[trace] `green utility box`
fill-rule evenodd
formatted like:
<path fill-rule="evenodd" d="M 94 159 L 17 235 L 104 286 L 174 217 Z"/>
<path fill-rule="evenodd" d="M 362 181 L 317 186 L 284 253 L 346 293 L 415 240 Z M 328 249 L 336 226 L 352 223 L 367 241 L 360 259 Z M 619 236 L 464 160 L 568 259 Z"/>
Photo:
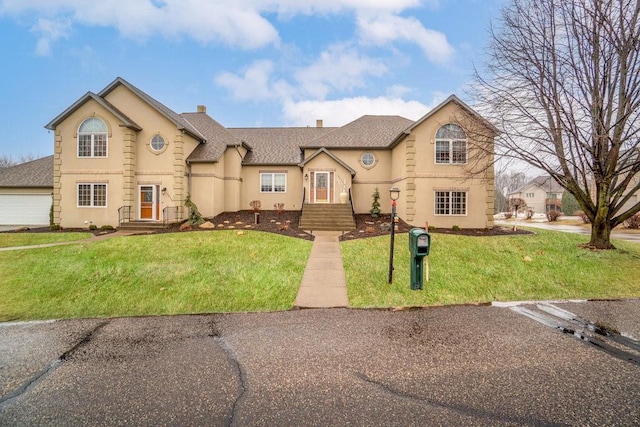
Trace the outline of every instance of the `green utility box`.
<path fill-rule="evenodd" d="M 423 290 L 424 266 L 425 257 L 429 255 L 431 243 L 430 234 L 420 228 L 412 228 L 409 232 L 409 248 L 411 256 L 411 290 Z M 428 280 L 428 266 L 427 268 L 427 282 Z"/>

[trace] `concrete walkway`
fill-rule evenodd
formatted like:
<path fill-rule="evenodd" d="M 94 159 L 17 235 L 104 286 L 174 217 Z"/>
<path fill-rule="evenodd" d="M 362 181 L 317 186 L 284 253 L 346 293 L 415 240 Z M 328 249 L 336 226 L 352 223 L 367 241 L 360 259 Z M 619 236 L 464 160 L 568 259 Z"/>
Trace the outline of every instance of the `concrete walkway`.
<path fill-rule="evenodd" d="M 576 225 L 552 224 L 545 222 L 525 221 L 519 220 L 517 224 L 518 227 L 527 227 L 536 228 L 554 231 L 585 235 L 589 236 L 591 232 L 590 228 L 587 228 Z M 611 238 L 633 242 L 640 242 L 640 233 L 627 232 L 617 229 L 612 231 Z M 495 220 L 495 225 L 513 227 L 514 223 L 513 221 Z"/>
<path fill-rule="evenodd" d="M 302 280 L 294 305 L 301 308 L 321 308 L 348 307 L 348 297 L 340 247 L 338 237 L 341 232 L 314 232 L 315 238 Z"/>

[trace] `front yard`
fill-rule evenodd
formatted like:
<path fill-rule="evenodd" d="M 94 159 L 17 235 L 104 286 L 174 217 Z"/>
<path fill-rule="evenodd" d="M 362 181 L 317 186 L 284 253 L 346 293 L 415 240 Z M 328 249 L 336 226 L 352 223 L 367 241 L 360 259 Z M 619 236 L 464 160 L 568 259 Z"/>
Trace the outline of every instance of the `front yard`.
<path fill-rule="evenodd" d="M 229 230 L 225 231 L 163 234 L 112 238 L 104 241 L 46 248 L 0 252 L 0 321 L 60 318 L 126 316 L 209 312 L 264 311 L 290 309 L 296 295 L 312 243 L 271 233 Z M 7 236 L 18 236 L 18 234 L 0 234 L 0 242 Z"/>
<path fill-rule="evenodd" d="M 219 230 L 212 231 L 117 237 L 98 242 L 82 242 L 75 245 L 0 252 L 0 321 L 37 319 L 247 311 L 287 310 L 292 307 L 311 247 L 310 241 L 257 231 Z M 432 233 L 430 258 L 430 279 L 421 291 L 411 291 L 407 234 L 398 234 L 396 238 L 394 281 L 388 285 L 389 236 L 384 236 L 348 241 L 341 244 L 350 303 L 353 307 L 384 307 L 479 303 L 516 300 L 590 298 L 640 298 L 640 244 L 615 241 L 618 251 L 591 251 L 577 248 L 585 236 L 537 230 L 536 234 L 526 235 L 474 237 Z M 7 246 L 7 236 L 11 236 L 13 246 L 23 246 L 19 236 L 31 236 L 27 234 L 0 234 L 0 246 Z M 66 233 L 53 233 L 51 239 Z"/>

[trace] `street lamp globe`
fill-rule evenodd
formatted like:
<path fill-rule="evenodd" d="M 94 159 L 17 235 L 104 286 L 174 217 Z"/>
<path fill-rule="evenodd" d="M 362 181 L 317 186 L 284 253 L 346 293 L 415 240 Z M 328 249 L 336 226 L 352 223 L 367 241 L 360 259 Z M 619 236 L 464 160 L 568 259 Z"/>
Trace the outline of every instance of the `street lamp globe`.
<path fill-rule="evenodd" d="M 397 187 L 393 187 L 389 190 L 390 192 L 390 197 L 392 201 L 396 201 L 399 199 L 400 189 Z"/>

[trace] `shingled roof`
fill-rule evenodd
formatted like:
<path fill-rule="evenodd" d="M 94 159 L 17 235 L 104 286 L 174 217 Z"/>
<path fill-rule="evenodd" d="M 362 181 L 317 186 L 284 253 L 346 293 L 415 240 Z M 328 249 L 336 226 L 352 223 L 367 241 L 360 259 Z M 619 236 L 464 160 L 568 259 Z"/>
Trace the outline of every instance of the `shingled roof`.
<path fill-rule="evenodd" d="M 557 182 L 547 175 L 542 175 L 536 177 L 525 184 L 521 187 L 511 192 L 510 194 L 522 193 L 529 188 L 533 186 L 536 186 L 548 192 L 556 193 L 560 193 L 564 191 L 564 188 L 560 186 Z"/>
<path fill-rule="evenodd" d="M 0 187 L 14 187 L 37 188 L 42 188 L 53 187 L 53 155 L 35 160 L 10 167 L 4 168 L 0 168 Z"/>
<path fill-rule="evenodd" d="M 317 138 L 305 144 L 302 144 L 302 148 L 343 148 L 347 149 L 360 148 L 388 148 L 397 136 L 414 123 L 413 121 L 400 116 L 381 116 L 365 115 L 327 134 Z"/>
<path fill-rule="evenodd" d="M 187 162 L 217 162 L 224 153 L 225 149 L 230 146 L 239 146 L 243 144 L 243 141 L 205 113 L 198 113 L 184 113 L 180 116 L 196 128 L 197 128 L 204 137 L 207 142 L 199 145 L 187 158 Z M 245 144 L 248 149 L 252 148 Z"/>
<path fill-rule="evenodd" d="M 252 150 L 246 155 L 243 164 L 248 165 L 280 164 L 285 165 L 297 165 L 302 161 L 301 150 L 301 146 L 315 139 L 332 132 L 336 128 L 324 127 L 294 127 L 290 128 L 229 128 L 228 131 L 251 146 Z"/>

